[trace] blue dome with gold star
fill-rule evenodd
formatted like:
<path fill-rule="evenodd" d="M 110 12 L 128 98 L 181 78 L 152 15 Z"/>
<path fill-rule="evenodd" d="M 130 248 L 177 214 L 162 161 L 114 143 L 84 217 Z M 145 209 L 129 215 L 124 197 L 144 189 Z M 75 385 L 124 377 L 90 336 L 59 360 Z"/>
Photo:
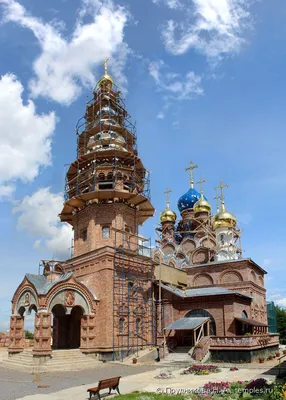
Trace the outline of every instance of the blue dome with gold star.
<path fill-rule="evenodd" d="M 199 192 L 193 188 L 190 188 L 187 193 L 186 193 L 179 198 L 177 205 L 180 212 L 181 213 L 185 210 L 189 209 L 193 209 L 194 204 L 199 200 L 201 196 Z"/>

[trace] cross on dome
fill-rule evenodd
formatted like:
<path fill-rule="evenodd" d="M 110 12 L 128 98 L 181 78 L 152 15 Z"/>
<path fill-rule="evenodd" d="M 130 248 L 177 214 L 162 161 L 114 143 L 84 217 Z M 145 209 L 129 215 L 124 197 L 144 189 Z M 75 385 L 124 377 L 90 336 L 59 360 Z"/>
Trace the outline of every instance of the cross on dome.
<path fill-rule="evenodd" d="M 200 185 L 200 191 L 201 195 L 203 195 L 203 191 L 204 193 L 203 188 L 203 184 L 206 183 L 206 180 L 203 180 L 202 178 L 197 182 L 195 183 Z"/>
<path fill-rule="evenodd" d="M 228 184 L 224 184 L 222 180 L 220 181 L 220 185 L 214 188 L 216 190 L 220 190 L 221 193 L 220 196 L 215 196 L 217 197 L 224 203 L 225 198 L 224 193 L 224 188 L 228 188 L 229 186 Z"/>
<path fill-rule="evenodd" d="M 193 170 L 199 167 L 197 166 L 199 165 L 194 165 L 192 161 L 190 161 L 190 166 L 187 168 L 185 168 L 185 171 L 190 171 L 190 187 L 193 188 L 194 188 L 194 175 Z"/>
<path fill-rule="evenodd" d="M 104 71 L 105 75 L 108 75 L 108 64 L 109 58 L 105 58 L 104 61 Z"/>
<path fill-rule="evenodd" d="M 166 195 L 166 203 L 168 209 L 170 206 L 170 193 L 172 193 L 172 190 L 168 188 L 167 188 L 165 192 L 164 193 L 165 197 Z"/>

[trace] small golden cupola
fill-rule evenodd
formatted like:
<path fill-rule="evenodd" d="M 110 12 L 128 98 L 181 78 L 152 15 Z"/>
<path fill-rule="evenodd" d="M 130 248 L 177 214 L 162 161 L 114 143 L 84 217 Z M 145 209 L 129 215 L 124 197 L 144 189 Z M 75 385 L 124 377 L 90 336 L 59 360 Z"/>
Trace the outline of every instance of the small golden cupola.
<path fill-rule="evenodd" d="M 232 214 L 227 211 L 225 205 L 224 201 L 222 201 L 221 204 L 220 211 L 215 215 L 213 219 L 212 224 L 214 230 L 221 227 L 234 228 L 236 227 L 237 222 L 237 218 Z"/>
<path fill-rule="evenodd" d="M 203 185 L 206 181 L 201 179 L 200 180 L 197 184 L 200 184 L 200 192 L 201 196 L 200 197 L 194 205 L 193 208 L 195 214 L 198 213 L 208 213 L 208 215 L 211 211 L 211 206 L 210 204 L 204 196 L 203 193 Z"/>
<path fill-rule="evenodd" d="M 169 195 L 172 191 L 169 189 L 167 189 L 164 193 L 166 196 L 166 208 L 162 211 L 160 215 L 160 219 L 161 223 L 167 222 L 171 222 L 175 223 L 177 216 L 175 212 L 170 209 L 170 200 Z"/>
<path fill-rule="evenodd" d="M 104 74 L 100 80 L 98 82 L 98 86 L 107 88 L 108 90 L 112 89 L 114 82 L 112 78 L 108 73 L 108 66 L 107 64 L 109 60 L 107 57 L 104 61 Z"/>
<path fill-rule="evenodd" d="M 235 228 L 237 224 L 237 218 L 232 214 L 227 211 L 225 205 L 223 190 L 224 187 L 228 187 L 228 185 L 224 185 L 222 181 L 221 181 L 219 186 L 215 189 L 220 189 L 221 191 L 221 195 L 216 197 L 216 198 L 221 200 L 221 203 L 220 208 L 214 216 L 212 220 L 212 226 L 214 230 L 218 229 L 219 228 Z"/>

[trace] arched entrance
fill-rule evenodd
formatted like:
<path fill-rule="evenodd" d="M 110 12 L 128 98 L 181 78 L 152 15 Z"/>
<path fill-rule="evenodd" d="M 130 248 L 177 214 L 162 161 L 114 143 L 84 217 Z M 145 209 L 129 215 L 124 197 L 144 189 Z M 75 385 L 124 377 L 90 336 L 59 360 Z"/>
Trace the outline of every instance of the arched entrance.
<path fill-rule="evenodd" d="M 53 328 L 53 349 L 75 349 L 80 347 L 80 339 L 81 319 L 83 315 L 83 311 L 81 307 L 77 306 L 73 307 L 70 314 L 67 314 L 66 309 L 63 305 L 57 304 L 52 308 L 53 322 L 52 326 Z"/>
<path fill-rule="evenodd" d="M 37 312 L 37 308 L 34 304 L 27 307 L 21 306 L 18 311 L 18 315 L 22 317 L 23 335 L 23 339 L 32 341 L 30 343 L 26 342 L 25 347 L 33 347 L 34 331 L 35 319 L 35 315 Z"/>
<path fill-rule="evenodd" d="M 214 317 L 207 311 L 203 309 L 195 309 L 187 313 L 185 317 L 206 317 L 210 318 L 210 334 L 211 336 L 215 336 L 216 334 L 216 325 Z"/>

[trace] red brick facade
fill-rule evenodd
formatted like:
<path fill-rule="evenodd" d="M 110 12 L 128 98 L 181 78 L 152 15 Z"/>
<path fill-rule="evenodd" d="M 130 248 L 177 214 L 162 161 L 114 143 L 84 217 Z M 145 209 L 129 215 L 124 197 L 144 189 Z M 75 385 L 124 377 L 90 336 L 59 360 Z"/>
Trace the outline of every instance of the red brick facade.
<path fill-rule="evenodd" d="M 213 335 L 233 337 L 237 335 L 236 319 L 243 315 L 267 324 L 266 304 L 264 284 L 264 271 L 251 260 L 240 260 L 225 262 L 215 262 L 218 253 L 222 258 L 224 253 L 239 259 L 239 248 L 231 243 L 227 254 L 224 239 L 229 237 L 227 231 L 219 250 L 210 212 L 185 210 L 176 230 L 181 240 L 176 242 L 174 225 L 175 219 L 163 222 L 161 247 L 154 252 L 152 261 L 150 249 L 138 234 L 138 226 L 154 214 L 148 187 L 148 174 L 137 154 L 135 127 L 131 124 L 120 95 L 108 75 L 102 78 L 93 94 L 93 100 L 88 103 L 82 127 L 77 133 L 77 159 L 71 164 L 67 173 L 66 198 L 60 218 L 72 225 L 74 232 L 74 253 L 72 258 L 64 262 L 44 261 L 42 275 L 27 275 L 14 294 L 10 327 L 10 354 L 23 351 L 24 316 L 32 310 L 36 311 L 33 355 L 48 357 L 55 348 L 80 348 L 82 352 L 97 354 L 108 359 L 121 357 L 145 347 L 157 345 L 157 338 L 161 337 L 166 326 L 196 310 L 202 310 L 210 315 Z M 232 290 L 224 295 L 217 294 L 189 296 L 178 296 L 167 289 L 173 289 L 171 281 L 164 282 L 167 286 L 162 291 L 162 305 L 158 287 L 158 279 L 155 275 L 155 265 L 165 264 L 165 256 L 169 257 L 169 265 L 183 272 L 188 288 L 219 288 Z M 240 236 L 239 230 L 235 229 L 231 232 L 234 241 Z M 191 236 L 187 229 L 195 229 Z"/>

